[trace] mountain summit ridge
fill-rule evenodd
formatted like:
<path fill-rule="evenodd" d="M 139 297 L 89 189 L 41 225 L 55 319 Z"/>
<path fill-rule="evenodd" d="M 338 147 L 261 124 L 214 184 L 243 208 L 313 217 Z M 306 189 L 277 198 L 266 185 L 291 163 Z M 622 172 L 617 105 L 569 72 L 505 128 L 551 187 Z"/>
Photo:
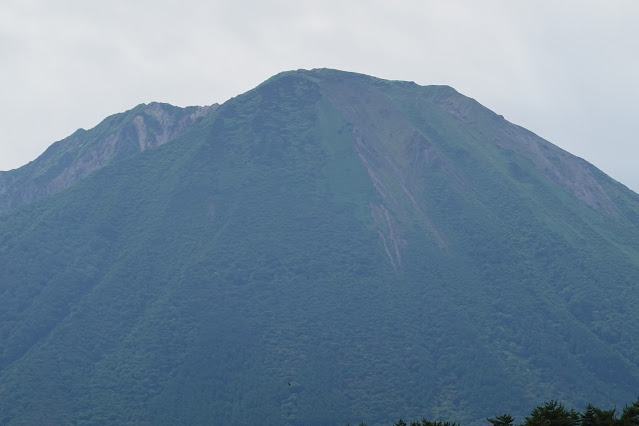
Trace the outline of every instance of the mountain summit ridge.
<path fill-rule="evenodd" d="M 605 192 L 616 189 L 610 183 L 614 181 L 586 160 L 568 152 L 530 131 L 505 119 L 500 115 L 485 107 L 475 100 L 460 93 L 449 85 L 435 85 L 421 86 L 411 81 L 393 80 L 385 80 L 357 73 L 324 68 L 309 70 L 288 71 L 278 74 L 262 84 L 267 84 L 272 80 L 293 73 L 300 73 L 311 76 L 321 76 L 336 80 L 346 77 L 353 78 L 357 81 L 372 81 L 375 85 L 393 84 L 413 90 L 434 90 L 433 101 L 458 120 L 472 127 L 474 126 L 471 116 L 481 115 L 484 120 L 494 120 L 502 125 L 497 128 L 501 131 L 490 135 L 494 142 L 503 149 L 511 151 L 526 158 L 534 164 L 538 171 L 592 207 L 613 216 L 623 214 Z M 480 137 L 486 138 L 481 129 L 475 127 Z M 602 176 L 606 176 L 605 182 L 601 182 Z M 554 155 L 548 159 L 546 155 Z"/>
<path fill-rule="evenodd" d="M 51 145 L 42 155 L 24 166 L 8 171 L 0 171 L 0 214 L 12 209 L 63 190 L 105 165 L 122 158 L 163 144 L 178 137 L 185 131 L 219 106 L 215 104 L 209 106 L 180 108 L 167 104 L 154 102 L 149 104 L 141 104 L 128 111 L 110 116 L 91 130 L 79 129 L 68 137 Z"/>
<path fill-rule="evenodd" d="M 0 215 L 0 424 L 79 423 L 264 424 L 387 424 L 399 418 L 433 418 L 476 424 L 505 411 L 520 417 L 544 400 L 556 399 L 579 408 L 630 403 L 639 388 L 639 203 L 637 195 L 591 166 L 447 87 L 417 85 L 331 70 L 284 72 L 212 110 L 170 142 L 142 152 L 131 115 L 132 153 L 93 171 L 64 190 Z"/>

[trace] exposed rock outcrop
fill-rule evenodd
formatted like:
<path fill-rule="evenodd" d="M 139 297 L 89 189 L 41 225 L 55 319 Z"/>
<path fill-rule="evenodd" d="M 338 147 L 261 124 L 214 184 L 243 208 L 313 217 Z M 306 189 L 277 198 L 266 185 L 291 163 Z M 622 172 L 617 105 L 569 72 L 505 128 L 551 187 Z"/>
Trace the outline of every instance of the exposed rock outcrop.
<path fill-rule="evenodd" d="M 218 104 L 182 108 L 160 103 L 142 104 L 127 112 L 110 116 L 93 129 L 87 131 L 80 129 L 68 137 L 51 145 L 46 151 L 35 160 L 15 170 L 0 172 L 0 214 L 22 205 L 63 190 L 109 163 L 119 160 L 133 154 L 157 147 L 177 138 L 217 108 Z"/>

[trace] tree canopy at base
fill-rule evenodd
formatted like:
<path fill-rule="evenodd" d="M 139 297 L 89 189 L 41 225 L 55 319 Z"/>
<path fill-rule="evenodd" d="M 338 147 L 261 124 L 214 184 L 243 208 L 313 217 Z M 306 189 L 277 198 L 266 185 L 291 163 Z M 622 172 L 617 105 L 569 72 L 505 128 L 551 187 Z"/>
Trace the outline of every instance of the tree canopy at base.
<path fill-rule="evenodd" d="M 604 410 L 589 404 L 583 413 L 577 411 L 573 408 L 568 409 L 562 404 L 555 400 L 548 401 L 542 405 L 535 407 L 520 426 L 630 426 L 639 425 L 639 396 L 636 401 L 622 410 L 621 416 L 617 417 L 616 408 Z M 408 423 L 400 419 L 392 426 L 459 426 L 457 422 L 443 421 L 432 421 L 424 418 L 420 421 L 412 421 Z M 485 419 L 494 426 L 515 426 L 515 419 L 508 412 L 491 418 Z M 363 421 L 357 426 L 368 426 Z"/>

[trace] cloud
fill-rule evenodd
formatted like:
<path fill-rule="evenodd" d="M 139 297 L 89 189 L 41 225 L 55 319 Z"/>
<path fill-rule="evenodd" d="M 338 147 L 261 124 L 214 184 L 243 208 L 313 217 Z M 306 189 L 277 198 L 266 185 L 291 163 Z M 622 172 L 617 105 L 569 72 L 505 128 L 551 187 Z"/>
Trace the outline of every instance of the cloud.
<path fill-rule="evenodd" d="M 412 80 L 420 84 L 448 84 L 508 118 L 588 160 L 638 190 L 639 177 L 629 159 L 636 153 L 633 142 L 639 65 L 639 29 L 635 24 L 639 2 L 618 0 L 608 2 L 472 0 L 434 1 L 295 1 L 115 0 L 99 4 L 77 0 L 5 0 L 0 6 L 0 85 L 3 95 L 0 105 L 0 169 L 15 167 L 35 157 L 51 143 L 72 133 L 77 127 L 91 127 L 110 114 L 126 110 L 141 102 L 162 101 L 182 105 L 217 103 L 248 90 L 275 73 L 288 69 L 329 67 L 361 72 L 384 78 Z"/>

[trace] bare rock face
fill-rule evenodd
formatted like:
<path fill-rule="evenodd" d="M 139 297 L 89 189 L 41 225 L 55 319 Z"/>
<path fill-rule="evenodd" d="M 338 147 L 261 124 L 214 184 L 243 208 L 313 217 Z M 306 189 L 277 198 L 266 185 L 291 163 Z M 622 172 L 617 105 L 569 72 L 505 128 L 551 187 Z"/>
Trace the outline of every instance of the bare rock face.
<path fill-rule="evenodd" d="M 453 88 L 446 88 L 434 101 L 452 116 L 472 129 L 480 139 L 491 141 L 501 149 L 518 157 L 527 159 L 542 175 L 594 209 L 611 217 L 626 221 L 630 219 L 613 198 L 619 194 L 619 189 L 610 183 L 610 179 L 604 178 L 602 173 L 586 161 L 558 147 L 529 131 L 508 121 L 482 106 L 473 99 L 460 96 Z M 481 122 L 494 121 L 494 128 L 481 127 Z M 519 170 L 512 170 L 516 176 Z"/>
<path fill-rule="evenodd" d="M 52 145 L 37 159 L 17 169 L 0 173 L 0 214 L 67 188 L 99 168 L 133 154 L 157 147 L 175 139 L 216 109 L 218 105 L 203 106 L 181 108 L 161 103 L 141 104 L 130 111 L 109 117 L 94 128 L 88 131 L 80 129 L 70 136 Z"/>

